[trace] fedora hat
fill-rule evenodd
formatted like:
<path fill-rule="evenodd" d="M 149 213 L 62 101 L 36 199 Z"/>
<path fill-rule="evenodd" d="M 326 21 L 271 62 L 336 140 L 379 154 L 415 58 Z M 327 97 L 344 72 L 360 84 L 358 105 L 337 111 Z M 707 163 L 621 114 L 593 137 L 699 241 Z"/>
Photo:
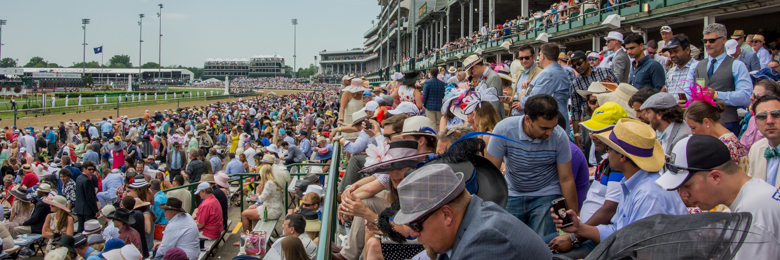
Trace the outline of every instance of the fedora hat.
<path fill-rule="evenodd" d="M 602 82 L 593 81 L 590 85 L 587 90 L 577 90 L 577 93 L 581 96 L 585 98 L 589 95 L 596 94 L 611 93 L 609 92 L 615 91 L 613 90 L 608 89 Z"/>
<path fill-rule="evenodd" d="M 135 203 L 133 209 L 133 210 L 147 206 L 151 205 L 151 203 L 150 202 L 146 202 L 138 198 L 135 198 Z"/>
<path fill-rule="evenodd" d="M 463 62 L 464 71 L 468 71 L 470 69 L 475 65 L 483 60 L 482 58 L 475 54 L 467 57 Z"/>
<path fill-rule="evenodd" d="M 433 160 L 427 163 L 426 166 L 432 164 L 446 164 L 450 166 L 454 172 L 462 172 L 466 188 L 472 195 L 476 195 L 486 201 L 492 201 L 504 209 L 509 198 L 508 189 L 508 185 L 504 176 L 500 170 L 487 159 L 481 156 L 476 156 L 474 161 L 462 161 L 453 163 L 449 163 L 443 158 Z"/>
<path fill-rule="evenodd" d="M 370 165 L 367 164 L 359 173 L 368 174 L 366 173 L 388 172 L 388 171 L 400 169 L 408 167 L 415 167 L 420 163 L 419 159 L 436 153 L 426 153 L 418 154 L 417 150 L 418 142 L 413 140 L 398 140 L 390 143 L 389 148 L 382 158 L 391 158 L 387 160 L 380 161 Z"/>
<path fill-rule="evenodd" d="M 614 92 L 607 93 L 601 94 L 594 94 L 597 98 L 599 104 L 604 104 L 608 102 L 614 102 L 618 104 L 623 107 L 627 114 L 629 118 L 636 118 L 636 112 L 633 108 L 628 102 L 630 99 L 638 90 L 631 85 L 624 83 L 620 83 Z"/>
<path fill-rule="evenodd" d="M 731 37 L 731 39 L 739 39 L 746 36 L 743 30 L 735 30 Z"/>
<path fill-rule="evenodd" d="M 97 219 L 89 219 L 91 220 L 87 220 L 84 224 L 84 230 L 81 234 L 88 235 L 99 231 L 103 228 L 102 227 L 100 223 Z"/>
<path fill-rule="evenodd" d="M 172 210 L 181 212 L 185 212 L 183 208 L 182 207 L 182 202 L 181 200 L 177 198 L 170 197 L 164 205 L 159 206 L 159 208 L 166 210 Z"/>
<path fill-rule="evenodd" d="M 433 123 L 428 117 L 424 116 L 414 116 L 408 118 L 404 120 L 404 124 L 402 132 L 399 134 L 404 135 L 421 135 L 436 136 L 435 127 Z"/>
<path fill-rule="evenodd" d="M 499 76 L 503 79 L 511 81 L 513 80 L 510 74 L 510 73 L 509 69 L 505 66 L 503 66 L 496 71 Z"/>
<path fill-rule="evenodd" d="M 351 124 L 354 125 L 361 123 L 362 121 L 368 117 L 368 115 L 365 110 L 360 110 L 352 114 L 352 120 Z"/>
<path fill-rule="evenodd" d="M 450 66 L 448 70 L 448 72 L 452 74 L 457 72 L 457 70 L 454 66 Z"/>
<path fill-rule="evenodd" d="M 619 120 L 615 126 L 611 131 L 595 134 L 593 135 L 612 149 L 616 150 L 617 152 L 630 158 L 639 168 L 649 172 L 655 172 L 659 171 L 663 168 L 665 161 L 664 151 L 660 143 L 656 138 L 656 132 L 649 125 L 634 119 L 624 118 Z"/>
<path fill-rule="evenodd" d="M 30 164 L 25 164 L 22 166 L 23 172 L 27 173 L 28 172 L 32 172 L 32 169 Z"/>
<path fill-rule="evenodd" d="M 265 154 L 260 161 L 261 164 L 265 163 L 266 164 L 274 164 L 275 159 L 273 155 L 269 154 Z M 274 154 L 276 149 L 274 146 L 273 150 L 275 151 L 272 151 L 269 149 L 269 152 L 274 152 Z M 268 147 L 270 148 L 272 147 Z"/>
<path fill-rule="evenodd" d="M 202 174 L 200 181 L 201 182 L 211 183 L 211 184 L 215 183 L 215 179 L 213 174 Z"/>
<path fill-rule="evenodd" d="M 214 182 L 219 186 L 223 188 L 228 188 L 229 186 L 228 182 L 229 178 L 224 172 L 225 171 L 220 171 L 215 174 L 214 177 Z"/>
<path fill-rule="evenodd" d="M 63 210 L 67 212 L 70 212 L 70 210 L 67 206 L 67 200 L 64 196 L 60 195 L 58 195 L 53 197 L 54 198 L 48 197 L 43 199 L 43 202 L 49 205 L 54 206 Z"/>
<path fill-rule="evenodd" d="M 27 191 L 27 187 L 25 186 L 19 186 L 19 187 L 10 191 L 10 194 L 16 198 L 16 199 L 27 202 L 30 202 L 30 200 L 27 196 L 26 191 Z M 11 175 L 7 175 L 5 176 L 9 176 Z"/>
<path fill-rule="evenodd" d="M 51 191 L 51 185 L 50 185 L 46 183 L 43 183 L 39 185 L 37 190 L 35 191 L 39 192 L 50 193 Z"/>
<path fill-rule="evenodd" d="M 109 219 L 119 221 L 126 224 L 131 225 L 135 224 L 135 218 L 131 217 L 131 213 L 129 210 L 122 208 L 118 208 L 112 213 L 111 213 L 107 216 L 105 216 Z M 170 203 L 170 197 L 169 199 L 168 203 L 169 201 Z"/>
<path fill-rule="evenodd" d="M 463 173 L 454 171 L 448 164 L 431 164 L 418 169 L 402 180 L 398 186 L 398 194 L 405 194 L 399 198 L 400 208 L 393 219 L 395 223 L 401 225 L 407 224 L 451 202 L 465 190 L 465 186 Z"/>

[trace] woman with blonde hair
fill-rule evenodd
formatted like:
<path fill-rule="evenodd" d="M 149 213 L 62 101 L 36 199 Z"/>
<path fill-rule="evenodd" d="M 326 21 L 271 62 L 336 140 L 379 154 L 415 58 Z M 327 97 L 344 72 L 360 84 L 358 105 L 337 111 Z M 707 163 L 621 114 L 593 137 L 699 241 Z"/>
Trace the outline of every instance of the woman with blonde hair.
<path fill-rule="evenodd" d="M 230 144 L 231 142 L 230 151 L 231 153 L 235 153 L 238 146 L 240 135 L 238 128 L 239 127 L 234 127 L 231 132 L 230 137 L 229 135 Z"/>
<path fill-rule="evenodd" d="M 60 195 L 58 195 L 53 198 L 48 198 L 43 199 L 43 202 L 50 205 L 52 213 L 46 216 L 42 231 L 42 237 L 49 239 L 45 252 L 51 249 L 53 240 L 61 235 L 65 234 L 73 236 L 74 232 L 74 218 L 70 214 L 70 210 L 67 206 L 67 199 Z"/>
<path fill-rule="evenodd" d="M 241 213 L 242 224 L 245 229 L 253 227 L 251 221 L 261 221 L 266 215 L 266 210 L 268 219 L 277 219 L 282 216 L 283 211 L 282 190 L 273 174 L 272 165 L 266 164 L 260 168 L 260 183 L 255 191 L 258 196 L 257 200 L 259 205 L 252 205 L 246 210 Z M 239 244 L 233 244 L 237 246 Z"/>

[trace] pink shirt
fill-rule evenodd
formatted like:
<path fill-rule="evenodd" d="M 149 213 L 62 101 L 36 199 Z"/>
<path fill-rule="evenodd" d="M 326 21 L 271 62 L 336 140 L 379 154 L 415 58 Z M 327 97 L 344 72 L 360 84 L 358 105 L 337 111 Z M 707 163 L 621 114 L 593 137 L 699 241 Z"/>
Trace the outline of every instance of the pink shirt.
<path fill-rule="evenodd" d="M 217 239 L 221 233 L 223 226 L 223 222 L 221 206 L 217 200 L 214 195 L 210 195 L 199 205 L 197 215 L 197 223 L 206 224 L 198 230 L 203 232 L 203 236 L 205 236 L 211 239 Z"/>
<path fill-rule="evenodd" d="M 124 154 L 122 150 L 118 151 L 111 151 L 111 152 L 113 159 L 112 165 L 112 169 L 118 169 L 123 165 L 124 165 L 125 158 Z"/>
<path fill-rule="evenodd" d="M 758 130 L 755 119 L 755 116 L 752 116 L 749 121 L 748 126 L 745 131 L 742 135 L 740 139 L 740 143 L 742 143 L 746 148 L 749 151 L 753 143 L 764 138 L 763 134 Z"/>

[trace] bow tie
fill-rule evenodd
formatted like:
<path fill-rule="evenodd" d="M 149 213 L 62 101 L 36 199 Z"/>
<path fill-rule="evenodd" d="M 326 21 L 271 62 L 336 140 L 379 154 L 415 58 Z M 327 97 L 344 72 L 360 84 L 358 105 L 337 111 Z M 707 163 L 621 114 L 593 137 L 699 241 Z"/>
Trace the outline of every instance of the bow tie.
<path fill-rule="evenodd" d="M 770 147 L 766 149 L 764 153 L 764 157 L 768 160 L 780 156 L 780 151 L 778 151 L 778 148 L 772 148 Z"/>
<path fill-rule="evenodd" d="M 530 73 L 530 69 L 521 69 L 520 72 L 522 74 L 528 74 Z"/>

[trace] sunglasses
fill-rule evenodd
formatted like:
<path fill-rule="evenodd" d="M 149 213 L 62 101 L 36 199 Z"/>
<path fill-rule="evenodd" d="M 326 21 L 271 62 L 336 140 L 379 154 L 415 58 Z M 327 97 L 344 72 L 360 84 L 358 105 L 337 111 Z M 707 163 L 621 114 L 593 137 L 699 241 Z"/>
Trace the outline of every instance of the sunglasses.
<path fill-rule="evenodd" d="M 560 62 L 568 62 L 568 59 L 559 59 Z"/>
<path fill-rule="evenodd" d="M 720 37 L 709 39 L 702 39 L 701 42 L 703 44 L 709 43 L 711 44 L 715 43 L 718 39 L 725 37 L 726 36 L 722 36 Z"/>
<path fill-rule="evenodd" d="M 757 93 L 752 93 L 752 97 L 755 99 L 761 98 L 760 97 L 758 93 Z"/>
<path fill-rule="evenodd" d="M 668 170 L 670 173 L 677 174 L 681 171 L 687 171 L 690 173 L 692 173 L 704 171 L 711 171 L 711 169 L 690 168 L 683 167 L 675 165 L 670 163 L 666 163 L 664 167 L 667 171 Z"/>
<path fill-rule="evenodd" d="M 762 121 L 767 120 L 767 118 L 770 114 L 771 116 L 771 117 L 776 119 L 780 119 L 780 109 L 778 110 L 774 110 L 761 112 L 756 114 L 756 120 L 760 120 Z"/>
<path fill-rule="evenodd" d="M 589 61 L 599 61 L 599 58 L 588 58 Z"/>
<path fill-rule="evenodd" d="M 596 105 L 598 104 L 598 100 L 596 99 L 590 99 L 592 100 L 588 100 L 588 104 L 592 105 Z"/>
<path fill-rule="evenodd" d="M 575 63 L 570 64 L 574 67 L 578 67 L 582 65 L 585 61 L 583 60 L 580 61 Z"/>
<path fill-rule="evenodd" d="M 532 56 L 520 56 L 516 59 L 523 60 L 531 60 L 532 58 Z"/>
<path fill-rule="evenodd" d="M 97 169 L 95 168 L 85 168 L 85 170 L 91 171 L 95 171 Z"/>
<path fill-rule="evenodd" d="M 398 133 L 395 133 L 391 134 L 383 134 L 384 137 L 389 140 L 390 139 L 395 135 L 399 134 Z"/>
<path fill-rule="evenodd" d="M 314 204 L 303 203 L 301 204 L 305 207 L 310 207 L 314 205 Z"/>
<path fill-rule="evenodd" d="M 425 215 L 421 218 L 419 220 L 408 223 L 407 226 L 408 226 L 414 231 L 420 233 L 423 229 L 422 224 L 423 226 L 424 222 L 438 210 L 435 210 Z"/>

